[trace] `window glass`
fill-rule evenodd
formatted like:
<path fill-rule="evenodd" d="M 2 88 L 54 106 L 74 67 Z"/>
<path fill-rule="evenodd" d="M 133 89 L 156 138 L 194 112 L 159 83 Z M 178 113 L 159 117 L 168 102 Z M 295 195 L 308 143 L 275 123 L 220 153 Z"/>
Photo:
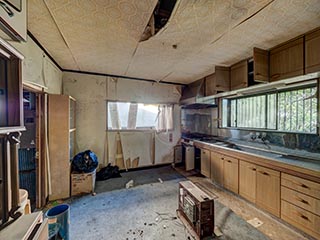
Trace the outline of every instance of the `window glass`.
<path fill-rule="evenodd" d="M 316 95 L 317 89 L 316 87 L 308 87 L 301 89 L 295 89 L 272 93 L 268 93 L 257 96 L 242 97 L 235 99 L 223 99 L 222 103 L 222 126 L 225 127 L 253 128 L 275 130 L 287 132 L 292 132 L 317 133 L 317 99 Z M 230 123 L 228 123 L 228 116 L 230 119 Z M 230 109 L 227 107 L 230 103 Z"/>
<path fill-rule="evenodd" d="M 317 99 L 315 96 L 316 91 L 316 87 L 312 87 L 314 88 L 310 88 L 288 91 L 282 92 L 278 94 L 278 130 L 282 131 L 299 132 L 314 133 L 316 132 L 317 112 Z"/>
<path fill-rule="evenodd" d="M 138 104 L 137 118 L 137 122 L 136 126 L 137 128 L 146 127 L 155 127 L 157 123 L 158 109 L 158 105 L 152 104 Z"/>
<path fill-rule="evenodd" d="M 155 129 L 158 131 L 169 130 L 173 130 L 173 105 L 169 104 L 145 104 L 141 103 L 119 102 L 108 102 L 107 106 L 108 120 L 108 129 L 118 130 L 133 129 Z"/>

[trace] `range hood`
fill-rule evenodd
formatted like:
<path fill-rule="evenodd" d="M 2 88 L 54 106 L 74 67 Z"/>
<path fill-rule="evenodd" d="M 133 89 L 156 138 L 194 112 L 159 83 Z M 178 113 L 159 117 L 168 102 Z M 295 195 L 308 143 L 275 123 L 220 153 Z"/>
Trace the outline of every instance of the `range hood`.
<path fill-rule="evenodd" d="M 200 80 L 194 82 L 184 87 L 182 91 L 182 96 L 180 100 L 180 105 L 181 105 L 183 109 L 201 109 L 208 108 L 217 107 L 217 104 L 215 104 L 215 99 L 210 96 L 211 97 L 204 97 L 204 79 L 200 79 Z"/>

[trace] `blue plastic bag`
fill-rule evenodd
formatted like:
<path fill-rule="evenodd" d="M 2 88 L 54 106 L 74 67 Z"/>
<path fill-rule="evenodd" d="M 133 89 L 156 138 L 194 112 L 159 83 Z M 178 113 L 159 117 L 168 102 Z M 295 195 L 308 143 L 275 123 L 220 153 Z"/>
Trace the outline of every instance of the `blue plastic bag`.
<path fill-rule="evenodd" d="M 78 153 L 73 159 L 72 162 L 72 170 L 78 172 L 83 173 L 88 173 L 93 171 L 97 168 L 98 164 L 98 159 L 96 155 L 90 150 L 86 150 L 86 151 Z"/>

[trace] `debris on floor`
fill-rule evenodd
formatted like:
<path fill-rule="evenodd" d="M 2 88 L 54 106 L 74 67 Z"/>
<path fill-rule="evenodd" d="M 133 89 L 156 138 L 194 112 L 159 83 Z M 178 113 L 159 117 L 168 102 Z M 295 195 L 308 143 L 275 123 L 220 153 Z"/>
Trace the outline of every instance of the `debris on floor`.
<path fill-rule="evenodd" d="M 158 178 L 159 182 L 162 183 L 163 183 L 163 180 L 160 178 Z"/>
<path fill-rule="evenodd" d="M 106 167 L 102 168 L 101 168 L 99 172 L 97 172 L 97 181 L 103 181 L 112 178 L 116 178 L 121 177 L 118 166 L 111 166 L 110 162 Z"/>
<path fill-rule="evenodd" d="M 219 237 L 223 235 L 223 234 L 219 227 L 215 226 L 214 229 L 214 233 L 216 237 Z"/>
<path fill-rule="evenodd" d="M 129 189 L 129 188 L 134 186 L 134 182 L 135 181 L 131 180 L 130 181 L 126 183 L 126 188 Z"/>
<path fill-rule="evenodd" d="M 252 225 L 252 226 L 256 228 L 262 225 L 264 223 L 262 221 L 257 218 L 254 218 L 247 221 L 247 222 Z"/>

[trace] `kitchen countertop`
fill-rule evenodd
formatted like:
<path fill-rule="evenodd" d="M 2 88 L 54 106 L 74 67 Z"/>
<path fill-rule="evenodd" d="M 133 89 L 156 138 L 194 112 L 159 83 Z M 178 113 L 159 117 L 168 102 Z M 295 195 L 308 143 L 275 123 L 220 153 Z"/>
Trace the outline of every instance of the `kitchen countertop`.
<path fill-rule="evenodd" d="M 251 142 L 239 140 L 225 140 L 224 142 L 220 142 L 212 143 L 199 140 L 195 140 L 189 139 L 196 143 L 204 144 L 209 147 L 212 146 L 212 147 L 219 148 L 241 154 L 247 154 L 252 156 L 261 158 L 283 164 L 288 165 L 294 166 L 299 168 L 303 168 L 313 172 L 313 175 L 320 178 L 320 154 L 316 153 L 311 153 L 303 150 L 299 150 L 287 149 L 287 148 L 268 145 L 261 143 Z"/>

